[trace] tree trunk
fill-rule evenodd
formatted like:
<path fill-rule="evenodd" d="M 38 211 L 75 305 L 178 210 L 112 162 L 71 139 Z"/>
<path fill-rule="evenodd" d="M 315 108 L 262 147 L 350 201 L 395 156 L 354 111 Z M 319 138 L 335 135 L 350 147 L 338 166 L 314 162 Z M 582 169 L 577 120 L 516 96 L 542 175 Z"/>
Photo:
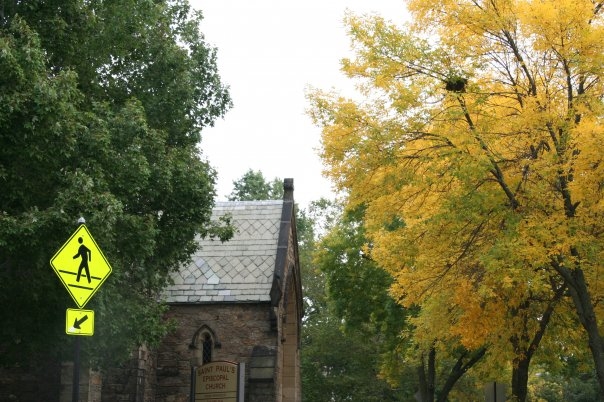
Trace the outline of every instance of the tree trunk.
<path fill-rule="evenodd" d="M 471 353 L 468 360 L 464 364 L 464 360 L 468 355 L 467 351 L 463 352 L 449 374 L 442 389 L 436 393 L 436 351 L 435 347 L 431 347 L 426 360 L 422 355 L 422 364 L 418 367 L 419 381 L 419 393 L 421 402 L 443 402 L 447 401 L 448 395 L 458 380 L 485 355 L 487 348 L 483 347 Z"/>
<path fill-rule="evenodd" d="M 512 372 L 512 393 L 518 402 L 525 402 L 527 397 L 528 387 L 528 378 L 529 374 L 530 358 L 524 358 L 520 359 L 515 359 L 514 366 Z"/>
<path fill-rule="evenodd" d="M 553 277 L 551 283 L 554 294 L 541 315 L 537 331 L 531 336 L 528 332 L 527 317 L 525 317 L 524 333 L 519 337 L 512 337 L 511 342 L 515 352 L 515 355 L 512 373 L 512 394 L 518 402 L 522 402 L 526 401 L 528 390 L 528 380 L 530 363 L 535 352 L 538 348 L 554 311 L 555 307 L 564 294 L 567 288 L 567 284 L 557 286 Z M 531 303 L 529 299 L 522 304 L 522 308 L 528 309 Z M 528 347 L 523 345 L 530 340 Z"/>
<path fill-rule="evenodd" d="M 587 333 L 589 342 L 589 347 L 593 358 L 597 376 L 601 391 L 604 395 L 604 352 L 602 344 L 602 339 L 598 328 L 597 321 L 589 292 L 587 288 L 582 270 L 574 270 L 573 275 L 576 279 L 574 283 L 570 286 L 570 292 L 581 322 Z"/>
<path fill-rule="evenodd" d="M 444 402 L 448 400 L 448 395 L 451 391 L 458 380 L 473 366 L 484 356 L 487 350 L 487 347 L 482 347 L 470 354 L 469 360 L 464 365 L 463 360 L 469 353 L 464 352 L 458 359 L 447 378 L 446 382 L 438 394 L 437 399 L 436 397 L 437 402 Z"/>
<path fill-rule="evenodd" d="M 428 359 L 427 363 L 422 355 L 422 363 L 420 367 L 418 367 L 419 381 L 419 388 L 420 398 L 422 402 L 434 402 L 435 392 L 435 379 L 436 377 L 435 360 L 436 351 L 434 347 L 431 347 L 428 355 Z"/>
<path fill-rule="evenodd" d="M 604 395 L 604 349 L 601 336 L 599 330 L 593 304 L 585 279 L 584 274 L 581 268 L 569 269 L 559 265 L 555 268 L 565 280 L 568 286 L 578 317 L 588 336 L 588 344 L 591 352 L 598 381 L 600 387 L 601 395 Z"/>

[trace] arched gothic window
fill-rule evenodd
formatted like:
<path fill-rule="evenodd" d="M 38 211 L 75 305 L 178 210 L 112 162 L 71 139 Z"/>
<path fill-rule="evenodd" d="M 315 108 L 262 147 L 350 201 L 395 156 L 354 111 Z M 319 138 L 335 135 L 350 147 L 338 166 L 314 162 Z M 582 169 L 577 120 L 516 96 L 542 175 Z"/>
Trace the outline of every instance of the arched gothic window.
<path fill-rule="evenodd" d="M 209 363 L 213 360 L 214 353 L 214 349 L 221 347 L 220 342 L 218 342 L 214 333 L 211 328 L 206 325 L 202 325 L 196 332 L 189 347 L 194 354 L 194 359 L 197 365 L 201 365 Z"/>
<path fill-rule="evenodd" d="M 213 340 L 210 334 L 206 332 L 206 333 L 203 334 L 202 351 L 202 365 L 205 364 L 209 363 L 212 361 L 212 357 L 214 344 Z"/>

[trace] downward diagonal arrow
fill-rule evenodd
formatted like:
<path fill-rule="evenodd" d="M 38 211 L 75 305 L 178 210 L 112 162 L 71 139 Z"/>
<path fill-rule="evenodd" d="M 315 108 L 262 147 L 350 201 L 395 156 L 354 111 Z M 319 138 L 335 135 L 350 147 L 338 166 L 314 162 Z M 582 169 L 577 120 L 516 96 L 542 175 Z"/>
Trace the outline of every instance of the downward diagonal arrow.
<path fill-rule="evenodd" d="M 77 317 L 74 321 L 73 328 L 78 329 L 78 330 L 81 329 L 80 326 L 83 323 L 88 319 L 88 315 L 84 315 L 83 317 L 78 320 Z"/>

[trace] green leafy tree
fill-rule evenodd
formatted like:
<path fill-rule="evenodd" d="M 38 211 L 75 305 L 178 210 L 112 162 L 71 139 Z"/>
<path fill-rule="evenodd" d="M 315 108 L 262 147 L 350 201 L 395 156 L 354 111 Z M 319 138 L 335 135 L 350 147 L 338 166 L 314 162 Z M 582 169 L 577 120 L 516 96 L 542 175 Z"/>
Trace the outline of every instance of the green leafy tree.
<path fill-rule="evenodd" d="M 315 257 L 322 242 L 321 238 L 337 223 L 341 214 L 341 207 L 335 202 L 323 199 L 310 203 L 306 210 L 298 211 L 297 223 L 305 307 L 305 316 L 303 324 L 301 354 L 303 397 L 305 401 L 319 402 L 326 401 L 388 401 L 405 400 L 404 396 L 410 397 L 414 394 L 413 387 L 393 388 L 380 374 L 381 355 L 384 351 L 383 335 L 364 322 L 371 313 L 371 306 L 366 304 L 367 298 L 374 299 L 374 289 L 365 288 L 359 291 L 366 283 L 341 283 L 347 295 L 352 294 L 359 298 L 358 305 L 353 301 L 355 311 L 351 314 L 356 320 L 353 325 L 345 322 L 350 316 L 343 313 L 345 301 L 343 297 L 334 297 L 328 290 L 329 270 L 322 270 L 322 263 Z M 363 316 L 355 314 L 362 304 Z M 389 307 L 380 305 L 378 311 Z M 386 275 L 381 270 L 378 275 Z M 333 255 L 337 259 L 342 255 Z M 365 291 L 371 295 L 365 297 Z M 341 236 L 340 240 L 347 241 Z M 370 279 L 366 282 L 374 282 Z"/>
<path fill-rule="evenodd" d="M 163 304 L 153 302 L 169 280 L 169 273 L 185 262 L 196 247 L 195 235 L 229 238 L 230 226 L 209 223 L 215 190 L 215 172 L 198 152 L 201 129 L 223 115 L 230 106 L 229 90 L 221 83 L 216 66 L 216 51 L 205 43 L 200 32 L 201 15 L 192 13 L 187 1 L 127 1 L 113 2 L 64 0 L 56 1 L 4 2 L 0 3 L 0 228 L 0 320 L 5 323 L 0 330 L 0 361 L 5 364 L 43 353 L 59 354 L 64 343 L 65 309 L 74 305 L 48 264 L 51 257 L 76 228 L 76 220 L 82 215 L 114 271 L 86 308 L 95 310 L 95 336 L 87 341 L 85 350 L 94 362 L 104 363 L 127 356 L 134 346 L 159 341 L 169 327 L 162 320 Z"/>
<path fill-rule="evenodd" d="M 275 178 L 270 182 L 266 180 L 262 172 L 249 169 L 241 178 L 233 182 L 234 189 L 228 198 L 231 201 L 267 200 L 273 200 L 282 199 L 284 194 L 283 183 L 279 178 Z"/>
<path fill-rule="evenodd" d="M 367 402 L 398 401 L 411 399 L 414 392 L 412 388 L 404 389 L 392 389 L 387 382 L 379 378 L 380 343 L 378 338 L 370 336 L 366 331 L 354 330 L 343 331 L 339 320 L 333 315 L 328 314 L 317 321 L 318 316 L 314 316 L 311 322 L 305 323 L 304 334 L 302 341 L 302 355 L 301 364 L 303 391 L 303 400 L 310 402 L 348 401 Z"/>
<path fill-rule="evenodd" d="M 532 400 L 545 400 L 549 402 L 562 402 L 569 401 L 583 402 L 598 401 L 600 397 L 599 386 L 593 368 L 589 364 L 585 364 L 586 360 L 578 359 L 577 356 L 565 356 L 561 366 L 557 370 L 553 371 L 542 369 L 537 377 L 531 384 L 531 392 Z"/>
<path fill-rule="evenodd" d="M 301 270 L 302 286 L 304 309 L 304 316 L 302 330 L 302 336 L 304 337 L 306 333 L 306 325 L 314 320 L 315 315 L 319 315 L 325 308 L 327 301 L 325 290 L 325 280 L 323 275 L 316 267 L 312 260 L 312 254 L 316 246 L 316 234 L 315 221 L 306 209 L 297 210 L 296 221 L 297 234 L 299 249 L 299 257 Z M 302 374 L 304 378 L 304 371 Z"/>
<path fill-rule="evenodd" d="M 461 347 L 458 342 L 443 342 L 433 336 L 427 345 L 418 344 L 413 337 L 413 332 L 417 330 L 411 321 L 418 313 L 418 307 L 404 308 L 394 300 L 389 291 L 394 279 L 373 260 L 364 224 L 365 208 L 361 207 L 344 212 L 317 246 L 316 261 L 320 270 L 325 274 L 328 293 L 336 315 L 348 330 L 363 331 L 366 338 L 375 339 L 380 356 L 377 369 L 390 383 L 409 391 L 417 390 L 422 401 L 445 401 L 455 392 L 454 387 L 466 373 L 484 357 L 487 348 L 481 347 L 471 350 Z M 399 221 L 390 222 L 391 229 L 404 225 Z"/>

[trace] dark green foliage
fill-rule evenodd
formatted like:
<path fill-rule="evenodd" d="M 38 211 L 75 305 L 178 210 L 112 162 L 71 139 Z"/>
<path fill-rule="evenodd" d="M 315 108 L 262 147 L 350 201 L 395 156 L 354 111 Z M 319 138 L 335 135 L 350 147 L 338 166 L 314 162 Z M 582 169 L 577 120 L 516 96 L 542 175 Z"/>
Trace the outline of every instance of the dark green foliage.
<path fill-rule="evenodd" d="M 324 199 L 311 203 L 307 211 L 298 211 L 297 223 L 305 305 L 301 352 L 303 400 L 308 402 L 349 401 L 389 401 L 412 400 L 416 388 L 412 381 L 415 377 L 415 367 L 399 370 L 405 373 L 405 378 L 400 378 L 400 388 L 394 388 L 378 374 L 385 358 L 394 356 L 401 328 L 405 323 L 405 311 L 388 297 L 387 289 L 391 280 L 385 272 L 377 269 L 371 260 L 360 251 L 364 243 L 362 228 L 354 214 L 341 219 L 341 209 L 338 204 Z"/>
<path fill-rule="evenodd" d="M 301 270 L 305 318 L 303 333 L 310 322 L 320 322 L 324 317 L 328 307 L 328 296 L 326 290 L 326 279 L 324 274 L 313 260 L 313 256 L 318 246 L 317 244 L 323 232 L 332 225 L 341 212 L 339 206 L 333 202 L 325 199 L 311 202 L 307 209 L 297 210 L 296 218 L 297 234 L 299 246 L 299 254 Z M 333 313 L 330 309 L 329 314 Z M 314 318 L 315 314 L 319 316 Z"/>
<path fill-rule="evenodd" d="M 84 349 L 98 364 L 124 357 L 136 344 L 157 342 L 169 328 L 161 319 L 164 306 L 154 301 L 168 281 L 168 274 L 186 260 L 196 247 L 195 234 L 228 238 L 232 232 L 227 225 L 218 226 L 208 223 L 214 199 L 215 172 L 199 154 L 200 130 L 222 116 L 230 106 L 230 98 L 217 73 L 214 50 L 205 43 L 199 31 L 201 16 L 191 14 L 187 1 L 60 1 L 3 2 L 0 6 L 0 320 L 4 324 L 0 330 L 0 364 L 24 360 L 41 350 L 57 353 L 71 341 L 64 333 L 65 309 L 74 305 L 48 263 L 52 256 L 76 228 L 76 221 L 81 215 L 112 266 L 114 271 L 86 308 L 95 310 L 95 333 Z"/>
<path fill-rule="evenodd" d="M 283 181 L 277 178 L 275 178 L 270 182 L 265 179 L 262 172 L 249 169 L 240 179 L 233 182 L 233 190 L 228 198 L 231 201 L 271 200 L 278 200 L 282 199 L 284 194 Z"/>
<path fill-rule="evenodd" d="M 459 77 L 452 77 L 448 79 L 447 79 L 445 83 L 445 89 L 448 91 L 461 93 L 465 91 L 467 83 L 467 79 Z"/>
<path fill-rule="evenodd" d="M 392 389 L 384 380 L 380 379 L 378 375 L 381 346 L 378 338 L 373 337 L 366 332 L 358 330 L 342 331 L 341 324 L 333 317 L 323 317 L 320 323 L 305 323 L 302 351 L 303 400 L 309 402 L 354 401 L 361 402 L 378 402 L 411 400 L 414 392 L 413 388 Z"/>
<path fill-rule="evenodd" d="M 326 214 L 326 223 L 327 234 L 313 246 L 314 263 L 319 275 L 312 276 L 312 281 L 319 281 L 325 288 L 322 297 L 315 296 L 311 305 L 311 313 L 304 325 L 303 334 L 302 362 L 307 372 L 303 372 L 305 399 L 312 401 L 330 400 L 320 395 L 330 395 L 336 400 L 413 400 L 421 382 L 419 374 L 420 366 L 425 376 L 429 373 L 434 379 L 441 378 L 438 391 L 443 393 L 442 400 L 446 400 L 453 386 L 467 369 L 473 365 L 474 356 L 478 361 L 485 351 L 472 353 L 461 349 L 452 359 L 434 355 L 432 363 L 422 366 L 421 361 L 411 358 L 418 353 L 410 335 L 415 329 L 407 320 L 417 312 L 418 308 L 405 309 L 388 294 L 393 278 L 372 260 L 370 253 L 371 245 L 365 233 L 363 207 L 340 214 Z M 390 231 L 404 225 L 403 220 L 392 220 Z M 310 289 L 321 295 L 316 286 Z M 451 383 L 445 390 L 444 382 Z M 330 204 L 322 204 L 324 209 Z M 324 392 L 316 392 L 317 387 Z"/>
<path fill-rule="evenodd" d="M 367 243 L 363 222 L 364 217 L 362 208 L 355 211 L 351 211 L 344 215 L 341 220 L 321 242 L 317 260 L 321 270 L 326 275 L 328 290 L 330 297 L 334 302 L 335 311 L 338 316 L 343 318 L 347 326 L 359 327 L 366 324 L 374 326 L 376 331 L 396 338 L 405 326 L 405 322 L 408 312 L 393 300 L 388 291 L 393 279 L 385 271 L 379 268 L 371 258 L 363 250 Z"/>
<path fill-rule="evenodd" d="M 593 368 L 591 364 L 585 364 L 590 361 L 584 358 L 570 357 L 565 357 L 561 366 L 557 367 L 557 370 L 540 372 L 532 382 L 532 389 L 531 396 L 536 399 L 543 400 L 550 402 L 562 402 L 566 401 L 581 402 L 588 402 L 601 400 L 601 396 L 597 379 Z"/>

